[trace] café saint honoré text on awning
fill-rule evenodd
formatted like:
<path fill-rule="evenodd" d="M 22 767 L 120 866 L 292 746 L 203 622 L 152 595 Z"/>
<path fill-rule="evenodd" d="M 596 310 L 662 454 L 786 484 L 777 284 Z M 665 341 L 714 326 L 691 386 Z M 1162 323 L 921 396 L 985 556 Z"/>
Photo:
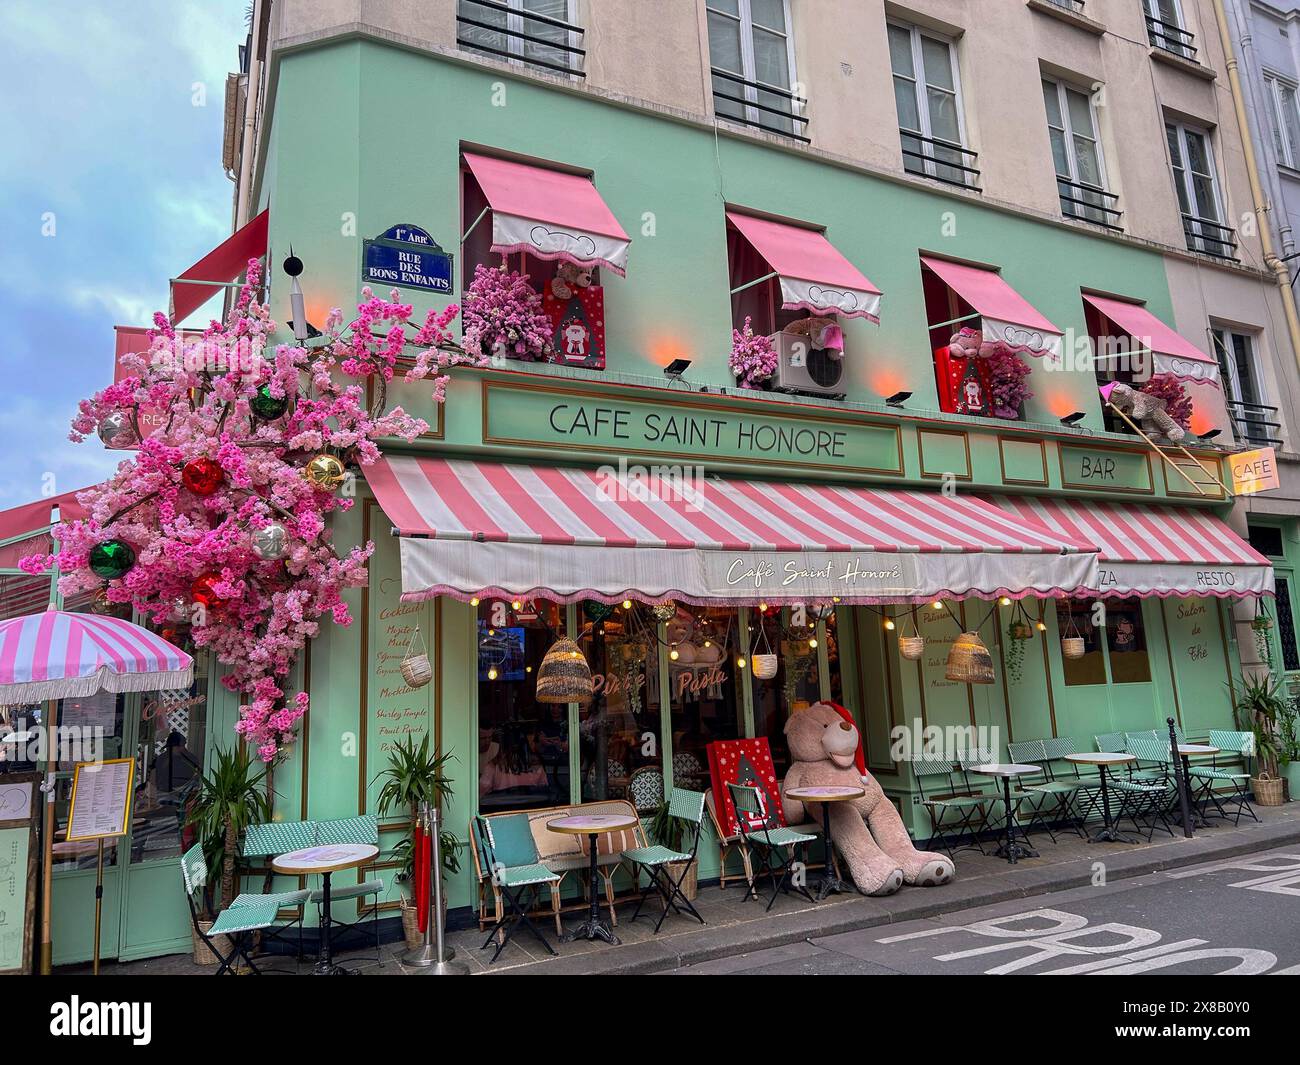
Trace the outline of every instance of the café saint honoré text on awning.
<path fill-rule="evenodd" d="M 611 470 L 546 467 L 436 458 L 388 456 L 367 471 L 369 484 L 401 539 L 403 599 L 410 602 L 445 594 L 463 600 L 486 595 L 539 597 L 561 602 L 675 599 L 694 604 L 756 604 L 764 602 L 920 603 L 937 598 L 1059 596 L 1097 587 L 1097 545 L 1062 535 L 970 494 L 706 478 L 680 492 L 632 482 Z"/>

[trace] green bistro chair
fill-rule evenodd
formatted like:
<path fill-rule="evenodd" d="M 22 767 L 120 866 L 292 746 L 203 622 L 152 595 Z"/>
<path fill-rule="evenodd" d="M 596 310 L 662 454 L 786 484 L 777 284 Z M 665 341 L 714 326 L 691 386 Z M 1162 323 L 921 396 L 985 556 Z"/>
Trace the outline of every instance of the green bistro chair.
<path fill-rule="evenodd" d="M 757 830 L 749 826 L 747 817 L 760 818 L 765 816 L 756 788 L 728 782 L 727 787 L 733 801 L 742 841 L 761 862 L 761 867 L 756 864 L 745 898 L 759 899 L 757 884 L 758 877 L 765 874 L 772 878 L 775 886 L 766 908 L 769 912 L 780 892 L 793 889 L 811 901 L 816 901 L 805 885 L 796 883 L 792 874 L 799 847 L 804 847 L 804 866 L 807 867 L 807 846 L 816 840 L 816 835 L 798 831 L 782 826 L 770 827 L 765 820 Z"/>
<path fill-rule="evenodd" d="M 332 917 L 333 941 L 350 931 L 363 932 L 362 923 L 369 917 L 372 928 L 377 959 L 382 965 L 382 957 L 378 919 L 380 895 L 386 890 L 383 878 L 370 876 L 353 885 L 331 885 L 331 903 L 359 899 L 357 917 L 351 921 L 340 921 Z M 365 844 L 379 846 L 378 820 L 376 815 L 361 815 L 352 817 L 315 822 L 316 845 L 339 844 Z M 313 890 L 309 902 L 323 908 L 324 890 Z M 367 910 L 365 901 L 368 897 L 370 901 Z"/>
<path fill-rule="evenodd" d="M 681 885 L 689 874 L 696 858 L 701 837 L 705 802 L 704 792 L 673 788 L 669 800 L 668 815 L 693 825 L 691 848 L 689 853 L 682 853 L 660 845 L 624 850 L 621 857 L 631 864 L 635 884 L 639 884 L 642 871 L 648 875 L 649 882 L 643 890 L 632 917 L 633 922 L 639 916 L 642 906 L 652 891 L 658 891 L 664 903 L 663 910 L 654 928 L 654 935 L 658 932 L 670 909 L 679 914 L 683 912 L 678 903 L 702 924 L 707 923 L 681 891 Z M 671 863 L 684 863 L 680 876 L 674 881 L 667 867 Z"/>
<path fill-rule="evenodd" d="M 246 942 L 251 933 L 276 927 L 276 923 L 281 907 L 297 905 L 301 909 L 309 894 L 306 890 L 267 894 L 241 893 L 219 914 L 207 931 L 200 927 L 199 908 L 195 901 L 196 895 L 201 899 L 208 883 L 208 867 L 200 844 L 195 844 L 181 856 L 181 869 L 194 932 L 218 958 L 220 963 L 215 975 L 234 974 L 232 963 L 237 957 L 242 959 L 253 973 L 261 973 L 249 955 Z M 223 936 L 228 937 L 230 949 L 224 954 L 214 938 Z"/>
<path fill-rule="evenodd" d="M 274 875 L 270 868 L 270 860 L 276 856 L 316 845 L 315 827 L 313 822 L 307 821 L 292 822 L 270 822 L 249 825 L 245 831 L 241 852 L 243 859 L 266 859 L 266 864 L 264 889 L 269 892 Z M 297 957 L 303 957 L 303 929 L 306 898 L 311 894 L 307 892 L 303 901 L 297 904 L 297 918 L 274 928 L 265 938 L 269 940 L 283 939 L 296 924 L 298 931 Z"/>
<path fill-rule="evenodd" d="M 1028 834 L 1040 825 L 1049 835 L 1053 843 L 1057 842 L 1052 826 L 1053 821 L 1066 824 L 1082 835 L 1071 810 L 1071 803 L 1077 788 L 1067 782 L 1053 780 L 1044 740 L 1029 740 L 1008 742 L 1008 756 L 1012 762 L 1037 766 L 1040 773 L 1036 776 L 1027 775 L 1019 778 L 1011 791 L 1013 798 L 1027 802 L 1029 816 L 1023 825 L 1024 831 Z"/>
<path fill-rule="evenodd" d="M 557 954 L 543 934 L 527 916 L 532 904 L 524 905 L 524 899 L 528 894 L 538 898 L 542 885 L 552 888 L 560 882 L 560 875 L 541 864 L 527 814 L 520 813 L 489 817 L 477 816 L 472 823 L 478 836 L 477 843 L 490 876 L 501 892 L 507 905 L 480 949 L 486 949 L 495 937 L 499 942 L 490 962 L 495 962 L 511 937 L 511 929 L 518 924 L 526 927 L 551 955 Z"/>
<path fill-rule="evenodd" d="M 1248 762 L 1255 754 L 1254 735 L 1249 732 L 1211 729 L 1208 738 L 1209 745 L 1220 748 L 1223 755 L 1241 757 L 1242 768 L 1234 770 L 1218 767 L 1218 755 L 1213 757 L 1211 766 L 1191 766 L 1190 777 L 1198 783 L 1197 800 L 1201 805 L 1203 814 L 1206 807 L 1212 803 L 1221 817 L 1228 818 L 1227 804 L 1235 805 L 1237 809 L 1234 825 L 1239 825 L 1243 812 L 1258 822 L 1258 817 L 1250 801 L 1250 774 Z M 1216 793 L 1215 788 L 1225 783 L 1231 789 L 1226 793 Z"/>
<path fill-rule="evenodd" d="M 1142 826 L 1139 818 L 1147 819 L 1147 842 L 1152 839 L 1157 822 L 1173 837 L 1174 833 L 1168 817 L 1168 812 L 1177 794 L 1173 776 L 1172 757 L 1168 738 L 1160 738 L 1154 733 L 1127 734 L 1126 750 L 1137 758 L 1139 767 L 1146 763 L 1148 767 L 1126 780 L 1110 780 L 1109 787 L 1120 795 L 1121 807 L 1117 820 L 1127 817 L 1140 832 Z"/>
<path fill-rule="evenodd" d="M 958 771 L 952 759 L 931 755 L 924 755 L 911 763 L 920 802 L 930 818 L 932 834 L 925 848 L 940 846 L 952 857 L 960 849 L 976 849 L 985 854 L 978 835 L 986 825 L 992 803 L 990 796 L 955 793 L 971 790 L 963 773 L 960 786 L 957 781 Z M 927 781 L 933 795 L 926 796 Z M 934 793 L 946 791 L 947 795 Z"/>
<path fill-rule="evenodd" d="M 1101 797 L 1099 780 L 1094 776 L 1085 777 L 1081 775 L 1079 764 L 1065 761 L 1067 756 L 1084 750 L 1073 737 L 1056 737 L 1042 739 L 1046 760 L 1043 764 L 1053 785 L 1067 785 L 1072 791 L 1069 802 L 1069 815 L 1077 832 L 1086 839 L 1086 822 L 1100 807 Z"/>

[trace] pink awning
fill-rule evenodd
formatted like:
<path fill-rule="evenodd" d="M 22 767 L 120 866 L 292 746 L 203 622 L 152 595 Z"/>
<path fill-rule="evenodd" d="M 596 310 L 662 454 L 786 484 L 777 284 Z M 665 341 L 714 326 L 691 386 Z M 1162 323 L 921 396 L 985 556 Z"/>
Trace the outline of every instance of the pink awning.
<path fill-rule="evenodd" d="M 986 339 L 1004 343 L 1015 350 L 1059 360 L 1061 353 L 1061 330 L 1044 316 L 1003 279 L 997 271 L 929 256 L 922 256 L 921 261 L 976 311 L 983 318 L 983 331 Z"/>
<path fill-rule="evenodd" d="M 1203 352 L 1164 323 L 1140 303 L 1084 293 L 1083 300 L 1110 321 L 1113 325 L 1136 340 L 1142 349 L 1150 348 L 1155 372 L 1171 374 L 1181 380 L 1218 386 L 1219 368 L 1216 360 Z"/>
<path fill-rule="evenodd" d="M 232 282 L 243 273 L 250 259 L 265 256 L 268 246 L 269 210 L 265 210 L 171 282 L 171 322 L 175 324 L 182 321 L 221 290 L 224 284 Z M 210 285 L 187 283 L 191 281 L 216 282 Z"/>
<path fill-rule="evenodd" d="M 927 491 L 709 478 L 703 481 L 629 481 L 594 470 L 493 463 L 425 456 L 387 456 L 366 469 L 367 480 L 401 539 L 403 600 L 414 601 L 444 594 L 463 599 L 487 595 L 542 597 L 559 601 L 675 598 L 695 604 L 764 602 L 910 603 L 945 598 L 1062 594 L 1096 580 L 1095 546 L 1058 535 L 966 493 L 950 497 Z"/>
<path fill-rule="evenodd" d="M 779 278 L 784 309 L 806 309 L 816 313 L 831 313 L 863 317 L 879 322 L 880 290 L 831 244 L 822 231 L 760 218 L 729 210 L 725 217 L 743 236 Z"/>
<path fill-rule="evenodd" d="M 542 259 L 567 261 L 589 268 L 605 266 L 622 276 L 625 272 L 630 239 L 587 176 L 466 152 L 462 155 L 492 209 L 493 251 L 502 254 L 523 251 Z"/>
<path fill-rule="evenodd" d="M 65 522 L 84 519 L 89 513 L 76 501 L 76 495 L 85 488 L 24 504 L 0 512 L 0 542 L 28 535 L 32 535 L 49 528 L 52 507 L 57 505 L 60 509 L 60 520 Z"/>

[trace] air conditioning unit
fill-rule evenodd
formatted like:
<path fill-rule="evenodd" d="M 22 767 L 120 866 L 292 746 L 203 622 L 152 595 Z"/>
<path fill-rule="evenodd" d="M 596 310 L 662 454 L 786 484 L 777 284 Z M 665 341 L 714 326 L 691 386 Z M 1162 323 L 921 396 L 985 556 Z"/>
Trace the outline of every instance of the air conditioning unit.
<path fill-rule="evenodd" d="M 807 335 L 779 332 L 771 336 L 779 360 L 773 384 L 773 390 L 794 394 L 801 394 L 842 399 L 846 396 L 845 380 L 846 376 L 843 353 L 830 349 L 810 348 Z"/>

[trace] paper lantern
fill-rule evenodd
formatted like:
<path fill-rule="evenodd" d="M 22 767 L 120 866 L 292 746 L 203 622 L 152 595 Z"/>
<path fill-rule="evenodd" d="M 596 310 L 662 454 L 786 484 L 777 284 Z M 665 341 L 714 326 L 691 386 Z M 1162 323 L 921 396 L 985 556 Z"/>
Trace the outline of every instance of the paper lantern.
<path fill-rule="evenodd" d="M 338 458 L 327 453 L 321 453 L 312 458 L 304 468 L 304 476 L 314 487 L 327 491 L 333 491 L 343 483 L 346 475 L 344 466 Z"/>
<path fill-rule="evenodd" d="M 131 569 L 135 561 L 134 550 L 122 540 L 111 539 L 98 544 L 90 550 L 88 561 L 89 567 L 96 576 L 108 580 L 119 579 Z"/>
<path fill-rule="evenodd" d="M 274 420 L 284 414 L 288 406 L 288 396 L 277 397 L 272 395 L 268 384 L 260 385 L 255 394 L 249 401 L 250 411 L 259 419 L 265 421 Z"/>
<path fill-rule="evenodd" d="M 994 680 L 993 664 L 990 653 L 976 632 L 964 632 L 957 637 L 950 650 L 946 663 L 945 676 L 949 680 L 973 684 L 991 684 Z"/>
<path fill-rule="evenodd" d="M 225 478 L 224 469 L 216 460 L 206 457 L 201 457 L 188 463 L 182 468 L 181 481 L 185 488 L 198 496 L 209 496 L 216 492 L 221 486 Z"/>
<path fill-rule="evenodd" d="M 102 442 L 110 449 L 124 449 L 134 447 L 139 441 L 129 413 L 123 411 L 115 411 L 105 416 L 98 424 L 97 433 Z"/>
<path fill-rule="evenodd" d="M 593 681 L 590 668 L 577 644 L 567 636 L 561 636 L 548 650 L 537 672 L 536 701 L 544 703 L 588 703 L 593 694 Z"/>

